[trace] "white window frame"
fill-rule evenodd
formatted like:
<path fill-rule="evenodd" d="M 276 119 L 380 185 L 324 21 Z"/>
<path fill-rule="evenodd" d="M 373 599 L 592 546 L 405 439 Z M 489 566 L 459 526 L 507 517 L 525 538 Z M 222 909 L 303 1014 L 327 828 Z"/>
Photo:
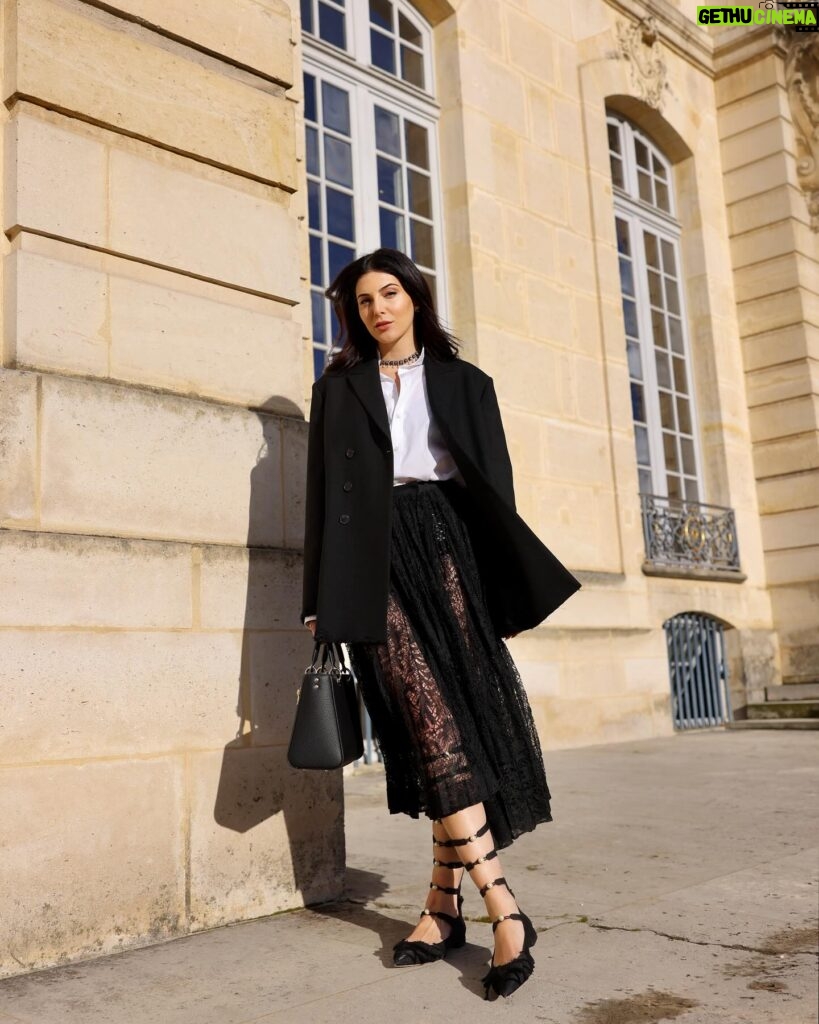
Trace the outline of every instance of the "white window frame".
<path fill-rule="evenodd" d="M 675 216 L 677 208 L 671 164 L 649 137 L 621 116 L 608 114 L 606 121 L 621 130 L 623 168 L 625 189 L 612 182 L 614 214 L 627 222 L 634 273 L 635 299 L 643 377 L 646 420 L 651 466 L 652 491 L 655 495 L 669 497 L 660 409 L 660 395 L 657 374 L 648 286 L 648 271 L 642 232 L 643 225 L 672 246 L 676 266 L 681 335 L 688 390 L 697 485 L 699 502 L 708 503 L 703 474 L 704 463 L 690 341 L 681 244 L 681 226 Z M 670 214 L 639 198 L 634 141 L 636 137 L 665 165 L 669 192 Z"/>

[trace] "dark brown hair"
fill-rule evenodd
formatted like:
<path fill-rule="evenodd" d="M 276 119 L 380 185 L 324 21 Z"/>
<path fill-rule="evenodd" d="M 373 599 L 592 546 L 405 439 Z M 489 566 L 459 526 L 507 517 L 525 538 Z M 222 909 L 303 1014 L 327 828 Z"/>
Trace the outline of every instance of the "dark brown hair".
<path fill-rule="evenodd" d="M 324 373 L 340 373 L 362 361 L 378 355 L 377 343 L 360 318 L 356 296 L 356 285 L 361 276 L 370 271 L 382 271 L 396 276 L 417 307 L 412 325 L 417 346 L 424 348 L 426 356 L 445 362 L 458 357 L 460 341 L 440 325 L 428 283 L 415 264 L 407 255 L 397 249 L 382 247 L 347 264 L 337 275 L 325 292 L 325 296 L 331 300 L 340 329 L 333 341 L 343 345 L 325 368 Z"/>

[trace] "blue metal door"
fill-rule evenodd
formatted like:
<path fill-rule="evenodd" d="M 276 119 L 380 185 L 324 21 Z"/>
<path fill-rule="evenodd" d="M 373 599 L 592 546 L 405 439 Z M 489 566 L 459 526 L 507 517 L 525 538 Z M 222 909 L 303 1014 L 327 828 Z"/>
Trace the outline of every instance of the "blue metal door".
<path fill-rule="evenodd" d="M 733 719 L 728 682 L 728 675 L 722 623 L 710 616 L 693 612 L 683 612 L 664 622 L 667 643 L 673 718 L 675 728 L 684 729 L 717 725 Z"/>

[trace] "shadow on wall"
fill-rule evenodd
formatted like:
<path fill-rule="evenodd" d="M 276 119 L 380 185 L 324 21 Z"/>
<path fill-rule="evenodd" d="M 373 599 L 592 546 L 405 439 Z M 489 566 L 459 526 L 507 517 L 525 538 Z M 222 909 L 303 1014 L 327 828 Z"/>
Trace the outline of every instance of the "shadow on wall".
<path fill-rule="evenodd" d="M 300 622 L 302 574 L 301 532 L 303 527 L 307 424 L 293 406 L 283 418 L 281 400 L 270 399 L 258 414 L 264 439 L 250 478 L 247 581 L 236 713 L 239 719 L 236 737 L 225 745 L 213 815 L 217 825 L 243 836 L 253 832 L 252 850 L 246 845 L 239 870 L 245 875 L 256 873 L 256 879 L 244 878 L 249 890 L 261 892 L 260 915 L 286 907 L 337 899 L 343 892 L 345 861 L 342 772 L 293 771 L 285 756 L 295 711 L 298 688 L 313 651 L 312 635 Z M 279 509 L 283 510 L 286 529 L 278 529 Z M 275 905 L 269 903 L 270 894 L 278 894 Z"/>

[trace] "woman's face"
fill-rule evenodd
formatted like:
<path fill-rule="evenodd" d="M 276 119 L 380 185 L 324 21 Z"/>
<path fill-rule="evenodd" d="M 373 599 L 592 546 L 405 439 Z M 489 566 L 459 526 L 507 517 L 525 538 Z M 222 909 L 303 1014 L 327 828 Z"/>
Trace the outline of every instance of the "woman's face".
<path fill-rule="evenodd" d="M 388 272 L 370 271 L 360 277 L 356 285 L 356 299 L 359 315 L 372 337 L 376 339 L 383 355 L 399 346 L 401 350 L 415 348 L 413 327 L 414 313 L 413 299 L 404 289 L 398 278 Z"/>

